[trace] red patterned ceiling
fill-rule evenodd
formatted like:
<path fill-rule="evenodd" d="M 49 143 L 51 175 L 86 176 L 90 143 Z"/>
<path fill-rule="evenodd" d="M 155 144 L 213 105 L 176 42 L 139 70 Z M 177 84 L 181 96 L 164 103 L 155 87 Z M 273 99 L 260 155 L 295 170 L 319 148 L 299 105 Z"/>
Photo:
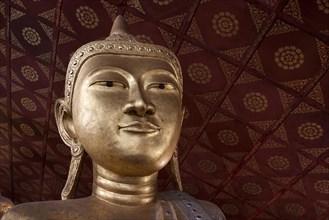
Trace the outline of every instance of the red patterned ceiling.
<path fill-rule="evenodd" d="M 70 157 L 69 150 L 63 144 L 57 132 L 53 110 L 54 101 L 63 95 L 65 71 L 70 57 L 74 51 L 84 43 L 108 36 L 114 17 L 120 14 L 124 15 L 133 33 L 143 41 L 157 43 L 170 48 L 177 54 L 184 72 L 184 100 L 187 110 L 179 145 L 181 171 L 186 191 L 196 197 L 214 202 L 222 209 L 229 219 L 328 219 L 329 213 L 329 77 L 329 5 L 328 0 L 230 0 L 98 0 L 93 1 L 73 0 L 1 0 L 0 50 L 0 192 L 18 203 L 41 200 L 58 199 L 66 178 Z M 91 190 L 91 159 L 87 157 L 76 197 L 87 196 Z M 160 173 L 160 190 L 172 189 L 167 170 Z"/>

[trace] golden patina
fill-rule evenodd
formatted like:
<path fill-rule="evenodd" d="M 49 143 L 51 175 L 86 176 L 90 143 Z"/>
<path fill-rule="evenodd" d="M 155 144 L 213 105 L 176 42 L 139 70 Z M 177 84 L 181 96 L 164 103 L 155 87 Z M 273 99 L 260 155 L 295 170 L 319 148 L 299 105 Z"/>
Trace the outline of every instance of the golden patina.
<path fill-rule="evenodd" d="M 110 35 L 107 39 L 89 43 L 78 49 L 72 57 L 68 67 L 65 88 L 65 98 L 57 101 L 55 106 L 56 118 L 59 132 L 63 140 L 71 149 L 72 158 L 67 181 L 62 193 L 62 201 L 51 201 L 28 203 L 16 206 L 6 213 L 3 219 L 225 219 L 220 209 L 212 203 L 198 200 L 181 191 L 182 187 L 179 172 L 176 146 L 178 141 L 184 113 L 182 101 L 183 86 L 181 69 L 177 57 L 168 49 L 157 45 L 140 43 L 130 34 L 123 17 L 119 16 L 115 21 Z M 93 161 L 93 188 L 91 197 L 73 199 L 82 164 L 82 160 L 85 150 Z M 157 172 L 169 163 L 175 182 L 179 191 L 157 192 Z"/>

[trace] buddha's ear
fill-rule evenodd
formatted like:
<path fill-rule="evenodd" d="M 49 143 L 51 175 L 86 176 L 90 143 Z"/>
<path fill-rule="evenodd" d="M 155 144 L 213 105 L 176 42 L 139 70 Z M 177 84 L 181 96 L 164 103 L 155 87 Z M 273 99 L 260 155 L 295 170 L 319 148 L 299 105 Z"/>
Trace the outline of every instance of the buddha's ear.
<path fill-rule="evenodd" d="M 68 108 L 66 102 L 62 99 L 58 99 L 55 104 L 55 117 L 59 132 L 60 135 L 65 144 L 71 147 L 72 148 L 75 144 L 76 146 L 77 138 L 74 127 L 71 114 L 69 113 Z"/>
<path fill-rule="evenodd" d="M 67 180 L 61 194 L 62 200 L 70 199 L 74 198 L 74 197 L 79 179 L 81 169 L 83 164 L 82 161 L 84 153 L 84 149 L 78 140 L 76 135 L 71 115 L 68 107 L 66 102 L 62 99 L 58 99 L 55 104 L 55 117 L 59 132 L 60 135 L 65 144 L 70 147 L 72 156 Z"/>

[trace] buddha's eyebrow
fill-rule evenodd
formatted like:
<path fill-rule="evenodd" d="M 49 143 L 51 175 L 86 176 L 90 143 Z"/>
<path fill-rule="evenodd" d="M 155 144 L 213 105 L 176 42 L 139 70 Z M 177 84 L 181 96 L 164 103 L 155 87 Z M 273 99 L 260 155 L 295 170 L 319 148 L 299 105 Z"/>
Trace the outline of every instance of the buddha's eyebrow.
<path fill-rule="evenodd" d="M 153 70 L 149 70 L 143 75 L 143 79 L 145 77 L 150 77 L 149 75 L 153 76 L 154 72 L 155 73 L 159 76 L 164 77 L 168 77 L 175 81 L 177 81 L 176 75 L 172 72 L 165 69 L 151 69 Z"/>
<path fill-rule="evenodd" d="M 179 88 L 179 82 L 174 73 L 170 71 L 163 69 L 152 69 L 154 70 L 150 70 L 145 73 L 142 78 L 145 79 L 150 78 L 154 80 L 161 81 L 166 81 L 170 83 L 172 83 Z M 153 74 L 156 73 L 156 76 Z M 155 77 L 157 78 L 152 78 Z"/>
<path fill-rule="evenodd" d="M 106 66 L 104 67 L 98 68 L 93 70 L 89 73 L 88 73 L 87 77 L 90 78 L 97 77 L 95 76 L 101 75 L 105 75 L 116 74 L 120 75 L 125 78 L 129 78 L 133 76 L 128 72 L 120 68 L 108 66 Z"/>
<path fill-rule="evenodd" d="M 131 74 L 128 72 L 122 69 L 117 67 L 107 66 L 105 67 L 103 67 L 92 70 L 88 75 L 88 77 L 93 77 L 95 75 L 106 73 L 116 73 L 123 76 L 124 77 L 131 77 Z"/>

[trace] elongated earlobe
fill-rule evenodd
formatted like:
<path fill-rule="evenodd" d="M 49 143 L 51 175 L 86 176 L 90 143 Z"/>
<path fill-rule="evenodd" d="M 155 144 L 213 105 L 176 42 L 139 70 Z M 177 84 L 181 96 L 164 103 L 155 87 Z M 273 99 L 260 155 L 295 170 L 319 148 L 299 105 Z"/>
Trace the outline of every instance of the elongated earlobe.
<path fill-rule="evenodd" d="M 178 155 L 178 148 L 176 147 L 175 151 L 170 161 L 170 168 L 171 174 L 174 180 L 176 187 L 179 191 L 183 191 L 183 189 L 181 179 L 179 168 Z"/>
<path fill-rule="evenodd" d="M 170 167 L 170 171 L 175 184 L 177 190 L 182 191 L 183 191 L 183 188 L 180 173 L 179 169 L 178 152 L 178 147 L 176 146 L 174 153 L 169 163 Z M 183 105 L 183 110 L 182 108 L 183 113 L 182 117 L 181 124 L 182 125 L 185 113 L 185 109 L 186 109 Z"/>
<path fill-rule="evenodd" d="M 66 104 L 63 99 L 58 99 L 55 104 L 55 114 L 56 122 L 58 127 L 59 133 L 62 139 L 67 146 L 70 147 L 72 156 L 69 171 L 67 180 L 65 185 L 62 191 L 61 196 L 62 200 L 74 198 L 79 178 L 83 163 L 84 150 L 81 144 L 76 138 L 71 116 L 70 115 Z"/>

